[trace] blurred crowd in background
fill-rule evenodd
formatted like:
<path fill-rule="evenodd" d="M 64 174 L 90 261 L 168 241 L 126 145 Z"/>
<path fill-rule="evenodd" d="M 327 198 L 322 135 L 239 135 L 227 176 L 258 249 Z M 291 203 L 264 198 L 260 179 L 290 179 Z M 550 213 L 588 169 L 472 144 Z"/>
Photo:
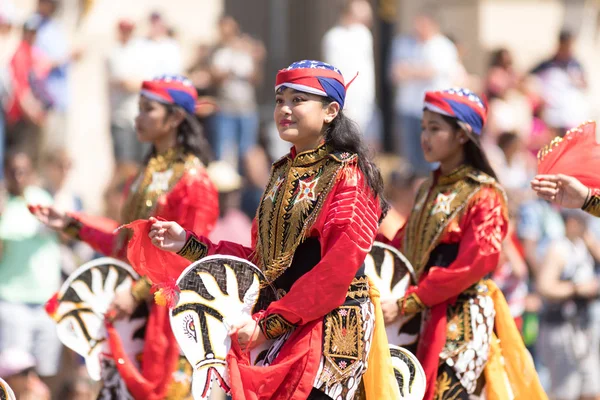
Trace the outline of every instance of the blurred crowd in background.
<path fill-rule="evenodd" d="M 393 91 L 393 107 L 381 107 L 377 99 L 372 4 L 365 0 L 356 0 L 345 3 L 338 13 L 339 19 L 321 38 L 321 59 L 340 68 L 348 82 L 356 77 L 349 88 L 346 109 L 368 139 L 385 175 L 388 199 L 397 212 L 392 225 L 399 227 L 410 213 L 416 188 L 435 166 L 425 163 L 419 143 L 423 92 L 461 85 L 485 96 L 489 106 L 488 121 L 482 139 L 486 151 L 508 195 L 512 227 L 494 278 L 503 290 L 552 399 L 600 399 L 600 329 L 600 303 L 592 297 L 599 290 L 600 220 L 572 211 L 567 213 L 535 197 L 528 184 L 536 173 L 536 152 L 553 138 L 596 115 L 587 98 L 589 73 L 575 55 L 576 34 L 566 29 L 555 32 L 555 51 L 526 70 L 517 69 L 510 49 L 500 47 L 489 53 L 486 73 L 475 75 L 464 66 L 465 46 L 442 31 L 433 10 L 424 8 L 413 18 L 411 33 L 394 36 L 386 64 L 387 76 L 380 76 Z M 57 399 L 92 399 L 95 388 L 79 358 L 59 344 L 53 322 L 46 316 L 42 305 L 58 289 L 62 281 L 81 264 L 97 256 L 90 248 L 44 229 L 27 211 L 27 203 L 52 203 L 67 211 L 86 211 L 82 189 L 67 183 L 75 165 L 64 133 L 72 103 L 91 100 L 71 97 L 70 74 L 74 65 L 96 49 L 74 46 L 59 17 L 61 0 L 36 0 L 36 13 L 24 14 L 15 0 L 0 0 L 0 151 L 3 191 L 0 213 L 0 376 L 8 381 L 21 399 Z M 153 11 L 142 22 L 122 17 L 114 27 L 115 43 L 104 56 L 106 67 L 110 135 L 114 168 L 104 192 L 104 216 L 119 220 L 123 188 L 138 170 L 150 148 L 137 140 L 134 123 L 141 81 L 160 75 L 184 73 L 192 80 L 202 101 L 197 114 L 217 161 L 208 169 L 220 193 L 221 218 L 211 238 L 250 244 L 250 225 L 269 175 L 270 164 L 290 149 L 279 139 L 271 117 L 262 114 L 256 90 L 265 84 L 265 60 L 271 55 L 263 42 L 247 34 L 232 16 L 222 15 L 216 23 L 217 38 L 209 45 L 203 40 L 192 55 L 183 53 L 176 28 L 161 11 Z M 586 282 L 591 298 L 560 298 L 553 289 L 562 281 Z M 391 135 L 384 137 L 383 120 L 393 120 Z"/>

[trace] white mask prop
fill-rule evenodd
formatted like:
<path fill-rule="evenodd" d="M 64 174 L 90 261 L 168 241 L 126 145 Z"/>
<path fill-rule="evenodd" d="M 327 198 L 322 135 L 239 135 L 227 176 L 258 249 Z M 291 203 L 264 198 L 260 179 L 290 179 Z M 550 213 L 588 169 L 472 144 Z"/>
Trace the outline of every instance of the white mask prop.
<path fill-rule="evenodd" d="M 231 346 L 229 328 L 238 321 L 244 318 L 250 318 L 252 314 L 264 308 L 263 299 L 274 298 L 274 290 L 269 285 L 265 288 L 259 305 L 259 293 L 264 277 L 259 269 L 248 261 L 234 257 L 217 255 L 207 257 L 190 265 L 180 276 L 177 282 L 180 292 L 178 301 L 171 313 L 171 326 L 178 343 L 193 369 L 192 389 L 194 400 L 209 399 L 212 382 L 217 382 L 224 391 L 229 392 L 230 388 L 227 372 L 226 358 Z M 265 351 L 270 345 L 270 341 L 251 350 L 250 358 L 255 365 L 260 357 L 264 357 Z"/>
<path fill-rule="evenodd" d="M 408 287 L 415 284 L 416 280 L 414 270 L 411 264 L 404 255 L 395 248 L 379 242 L 374 242 L 371 252 L 367 256 L 365 260 L 365 273 L 374 283 L 380 291 L 382 299 L 390 299 L 397 300 L 403 297 Z M 416 350 L 416 343 L 419 335 L 420 327 L 420 314 L 415 315 L 403 316 L 385 327 L 389 343 L 398 346 L 407 347 Z"/>
<path fill-rule="evenodd" d="M 72 274 L 46 306 L 47 311 L 57 324 L 57 333 L 62 343 L 83 357 L 89 374 L 92 379 L 98 381 L 110 375 L 110 371 L 104 371 L 104 367 L 111 364 L 106 362 L 111 353 L 105 326 L 105 315 L 116 294 L 121 291 L 130 291 L 134 282 L 139 278 L 135 271 L 126 263 L 110 258 L 102 258 L 85 263 Z M 138 359 L 143 350 L 146 323 L 148 315 L 148 306 L 143 302 L 130 317 L 113 322 L 131 361 Z"/>

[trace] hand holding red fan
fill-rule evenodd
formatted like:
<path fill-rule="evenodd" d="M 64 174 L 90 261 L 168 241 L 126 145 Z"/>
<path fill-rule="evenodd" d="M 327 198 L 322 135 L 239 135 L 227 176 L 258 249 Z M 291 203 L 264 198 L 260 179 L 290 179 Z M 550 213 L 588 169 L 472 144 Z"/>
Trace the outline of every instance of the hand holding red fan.
<path fill-rule="evenodd" d="M 600 187 L 600 145 L 596 133 L 596 125 L 594 121 L 589 121 L 567 132 L 563 138 L 557 137 L 538 153 L 538 174 L 530 184 L 540 197 L 568 208 L 578 208 L 582 206 L 589 192 L 588 187 Z"/>

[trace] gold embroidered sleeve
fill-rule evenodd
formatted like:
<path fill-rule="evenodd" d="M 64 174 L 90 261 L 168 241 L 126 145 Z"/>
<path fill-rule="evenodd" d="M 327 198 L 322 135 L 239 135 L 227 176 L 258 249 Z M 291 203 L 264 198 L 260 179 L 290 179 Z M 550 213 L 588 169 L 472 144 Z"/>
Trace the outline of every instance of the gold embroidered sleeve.
<path fill-rule="evenodd" d="M 423 311 L 426 307 L 415 293 L 412 293 L 408 296 L 402 298 L 398 300 L 398 307 L 399 305 L 401 315 L 411 314 L 415 314 Z"/>
<path fill-rule="evenodd" d="M 600 217 L 600 189 L 591 189 L 589 194 L 582 208 L 585 211 L 593 216 Z"/>
<path fill-rule="evenodd" d="M 150 295 L 150 291 L 152 284 L 147 277 L 143 277 L 133 284 L 131 292 L 136 301 L 140 303 L 146 300 Z"/>
<path fill-rule="evenodd" d="M 282 317 L 278 314 L 269 314 L 266 318 L 260 319 L 258 323 L 261 330 L 265 337 L 270 340 L 276 339 L 281 336 L 290 331 L 294 328 L 294 325 L 289 322 Z"/>
<path fill-rule="evenodd" d="M 201 242 L 195 235 L 189 235 L 189 237 L 181 250 L 177 254 L 187 259 L 192 262 L 198 261 L 198 260 L 207 256 L 208 254 L 208 248 L 206 244 Z"/>
<path fill-rule="evenodd" d="M 63 228 L 62 232 L 68 236 L 74 239 L 79 239 L 79 233 L 82 227 L 82 223 L 78 220 L 74 218 L 70 217 L 68 222 L 66 226 Z"/>

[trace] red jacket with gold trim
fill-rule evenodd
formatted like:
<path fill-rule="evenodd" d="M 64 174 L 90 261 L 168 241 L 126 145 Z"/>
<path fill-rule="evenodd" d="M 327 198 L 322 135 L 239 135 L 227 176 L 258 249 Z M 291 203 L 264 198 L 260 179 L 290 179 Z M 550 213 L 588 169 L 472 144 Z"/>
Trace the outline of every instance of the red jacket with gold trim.
<path fill-rule="evenodd" d="M 405 226 L 399 230 L 391 244 L 403 252 L 413 265 L 417 276 L 418 284 L 409 288 L 404 298 L 399 301 L 402 313 L 414 313 L 426 308 L 431 309 L 431 317 L 423 328 L 419 343 L 417 355 L 425 370 L 427 377 L 427 399 L 433 398 L 440 353 L 446 341 L 446 308 L 454 303 L 459 295 L 494 271 L 497 266 L 503 241 L 508 231 L 508 220 L 505 193 L 494 179 L 469 166 L 463 165 L 449 175 L 440 176 L 439 171 L 419 189 L 413 210 Z"/>
<path fill-rule="evenodd" d="M 135 179 L 125 192 L 125 202 L 122 214 L 123 220 L 129 222 L 137 219 L 153 216 L 175 221 L 187 228 L 203 234 L 208 234 L 215 225 L 219 215 L 218 193 L 205 168 L 197 157 L 183 154 L 175 148 L 166 154 L 151 158 L 146 167 Z M 176 369 L 179 356 L 179 348 L 170 327 L 168 307 L 157 306 L 153 300 L 147 324 L 141 370 L 137 370 L 132 360 L 128 360 L 119 338 L 109 324 L 108 328 L 110 345 L 115 360 L 123 359 L 115 364 L 129 391 L 136 400 L 163 400 L 172 381 L 172 374 Z M 79 223 L 73 233 L 101 253 L 128 261 L 126 256 L 127 244 L 130 232 L 124 230 L 114 231 L 117 222 L 88 216 L 84 214 L 71 214 Z"/>
<path fill-rule="evenodd" d="M 284 296 L 270 304 L 258 322 L 266 336 L 273 338 L 285 332 L 270 331 L 268 324 L 259 323 L 274 317 L 296 328 L 282 348 L 276 362 L 269 366 L 256 367 L 247 365 L 242 354 L 231 349 L 228 360 L 234 398 L 256 398 L 255 388 L 268 381 L 269 385 L 260 389 L 262 399 L 306 399 L 312 388 L 319 366 L 322 351 L 323 317 L 344 303 L 350 284 L 357 274 L 374 241 L 381 212 L 378 198 L 373 194 L 357 164 L 356 154 L 334 153 L 325 144 L 314 150 L 297 154 L 293 151 L 274 164 L 270 181 L 263 196 L 252 231 L 253 247 L 246 247 L 230 242 L 213 243 L 206 237 L 188 231 L 188 241 L 179 254 L 192 261 L 214 254 L 231 255 L 246 259 L 258 265 L 269 281 L 280 287 L 286 287 Z M 318 241 L 318 261 L 291 282 L 285 282 L 286 272 L 297 267 L 292 264 L 299 248 L 314 240 Z M 171 274 L 177 276 L 182 272 L 179 268 Z M 146 253 L 145 260 L 155 259 Z M 144 247 L 143 251 L 155 251 Z"/>

